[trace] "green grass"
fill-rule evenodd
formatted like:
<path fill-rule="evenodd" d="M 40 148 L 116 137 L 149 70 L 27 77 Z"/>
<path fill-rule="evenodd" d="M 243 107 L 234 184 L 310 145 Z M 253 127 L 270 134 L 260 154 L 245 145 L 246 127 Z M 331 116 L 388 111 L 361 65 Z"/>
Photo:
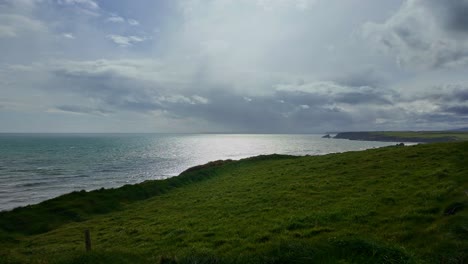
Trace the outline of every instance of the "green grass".
<path fill-rule="evenodd" d="M 215 161 L 201 166 L 197 166 L 189 169 L 179 176 L 164 180 L 156 181 L 148 181 L 134 185 L 126 185 L 117 189 L 102 189 L 90 192 L 83 191 L 70 193 L 53 199 L 48 200 L 40 204 L 17 208 L 9 212 L 0 212 L 0 232 L 11 233 L 18 233 L 29 235 L 43 233 L 54 229 L 66 223 L 83 221 L 95 215 L 103 214 L 124 209 L 125 205 L 159 195 L 163 194 L 172 189 L 199 181 L 207 179 L 214 175 L 212 168 L 232 161 L 228 160 L 226 161 Z"/>
<path fill-rule="evenodd" d="M 184 172 L 181 176 L 162 181 L 152 181 L 113 190 L 74 193 L 36 205 L 0 214 L 0 263 L 172 263 L 307 263 L 467 263 L 468 256 L 468 142 L 415 145 L 407 147 L 391 147 L 329 155 L 297 157 L 276 155 L 258 157 L 232 162 L 219 162 Z M 84 229 L 90 229 L 94 249 L 89 253 L 84 252 Z"/>

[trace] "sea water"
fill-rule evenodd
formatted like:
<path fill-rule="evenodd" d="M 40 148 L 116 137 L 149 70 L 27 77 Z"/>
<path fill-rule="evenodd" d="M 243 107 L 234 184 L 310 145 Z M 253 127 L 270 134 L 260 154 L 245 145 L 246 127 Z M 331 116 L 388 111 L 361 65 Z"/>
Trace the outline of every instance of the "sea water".
<path fill-rule="evenodd" d="M 20 206 L 37 203 L 73 191 L 115 187 L 142 182 L 146 180 L 157 180 L 175 176 L 190 167 L 221 159 L 239 159 L 264 154 L 315 155 L 366 149 L 385 146 L 394 143 L 355 141 L 321 138 L 321 135 L 270 135 L 248 134 L 0 134 L 0 210 L 7 210 Z"/>

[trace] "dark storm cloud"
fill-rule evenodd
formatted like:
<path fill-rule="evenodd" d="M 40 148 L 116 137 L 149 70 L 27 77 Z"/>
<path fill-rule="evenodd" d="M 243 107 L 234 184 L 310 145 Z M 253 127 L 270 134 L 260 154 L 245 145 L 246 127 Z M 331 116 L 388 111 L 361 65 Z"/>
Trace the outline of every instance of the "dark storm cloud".
<path fill-rule="evenodd" d="M 427 1 L 430 5 L 431 10 L 435 13 L 440 15 L 444 25 L 446 29 L 457 32 L 464 33 L 468 32 L 468 0 L 447 0 L 445 1 L 431 0 Z"/>
<path fill-rule="evenodd" d="M 452 0 L 453 4 L 449 13 L 450 15 L 448 19 L 447 25 L 451 28 L 458 31 L 465 33 L 468 32 L 468 1 L 464 0 L 460 0 L 456 1 L 453 1 Z"/>
<path fill-rule="evenodd" d="M 437 86 L 435 90 L 440 92 L 435 92 L 423 95 L 416 96 L 416 97 L 412 99 L 426 99 L 436 104 L 444 104 L 442 105 L 463 103 L 468 101 L 468 85 L 446 85 L 444 86 Z"/>
<path fill-rule="evenodd" d="M 453 113 L 459 115 L 467 116 L 468 114 L 468 106 L 451 106 L 444 109 L 446 112 Z"/>
<path fill-rule="evenodd" d="M 446 98 L 449 100 L 451 100 L 459 102 L 464 102 L 468 101 L 468 86 L 463 88 L 461 87 L 463 86 L 459 86 L 459 88 L 455 88 L 455 90 L 446 94 Z"/>

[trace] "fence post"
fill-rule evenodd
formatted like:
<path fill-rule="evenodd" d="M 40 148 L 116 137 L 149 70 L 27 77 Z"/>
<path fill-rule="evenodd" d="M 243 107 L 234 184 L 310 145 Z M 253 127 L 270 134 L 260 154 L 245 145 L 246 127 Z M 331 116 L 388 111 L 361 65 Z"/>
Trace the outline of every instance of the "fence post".
<path fill-rule="evenodd" d="M 91 240 L 90 233 L 89 229 L 87 229 L 84 231 L 85 239 L 85 244 L 86 252 L 92 251 L 91 250 Z"/>

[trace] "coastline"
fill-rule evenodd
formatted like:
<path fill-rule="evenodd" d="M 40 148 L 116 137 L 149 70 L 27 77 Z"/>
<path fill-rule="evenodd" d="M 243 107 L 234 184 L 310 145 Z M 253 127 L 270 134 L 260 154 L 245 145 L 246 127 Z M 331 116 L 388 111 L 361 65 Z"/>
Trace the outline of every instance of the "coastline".
<path fill-rule="evenodd" d="M 371 131 L 362 131 L 360 132 L 340 132 L 336 134 L 333 138 L 339 139 L 343 139 L 363 141 L 397 142 L 425 143 L 449 142 L 453 142 L 462 141 L 468 140 L 468 133 L 464 132 L 440 131 Z"/>
<path fill-rule="evenodd" d="M 78 259 L 99 258 L 115 263 L 131 263 L 136 259 L 141 263 L 154 263 L 154 256 L 173 256 L 182 261 L 193 258 L 202 264 L 205 257 L 221 263 L 260 263 L 266 259 L 284 259 L 274 263 L 282 263 L 296 259 L 329 260 L 328 264 L 343 261 L 369 260 L 365 263 L 384 263 L 389 255 L 406 263 L 438 263 L 451 258 L 466 259 L 463 249 L 468 243 L 460 233 L 467 218 L 466 203 L 467 142 L 456 143 L 420 144 L 403 148 L 396 146 L 315 156 L 262 155 L 235 161 L 217 161 L 188 169 L 179 176 L 159 181 L 150 181 L 118 188 L 72 193 L 38 204 L 0 213 L 0 244 L 5 250 L 0 257 L 18 263 L 29 263 L 41 256 L 45 260 L 63 259 L 63 263 L 74 262 Z M 92 254 L 84 253 L 81 247 L 83 230 L 89 228 L 94 242 Z M 124 258 L 128 248 L 133 251 L 128 261 L 112 261 L 114 256 Z M 424 241 L 438 241 L 428 246 Z M 307 257 L 301 252 L 311 252 Z"/>
<path fill-rule="evenodd" d="M 350 142 L 342 140 L 329 141 L 321 138 L 321 134 L 301 135 L 214 135 L 188 134 L 184 135 L 134 134 L 117 135 L 113 134 L 44 135 L 30 134 L 9 136 L 0 134 L 0 211 L 37 203 L 74 191 L 85 190 L 89 191 L 103 188 L 115 188 L 128 184 L 140 183 L 146 180 L 161 179 L 177 176 L 185 169 L 216 160 L 231 159 L 235 160 L 264 154 L 315 155 L 364 149 L 390 145 L 392 143 L 374 142 Z"/>

